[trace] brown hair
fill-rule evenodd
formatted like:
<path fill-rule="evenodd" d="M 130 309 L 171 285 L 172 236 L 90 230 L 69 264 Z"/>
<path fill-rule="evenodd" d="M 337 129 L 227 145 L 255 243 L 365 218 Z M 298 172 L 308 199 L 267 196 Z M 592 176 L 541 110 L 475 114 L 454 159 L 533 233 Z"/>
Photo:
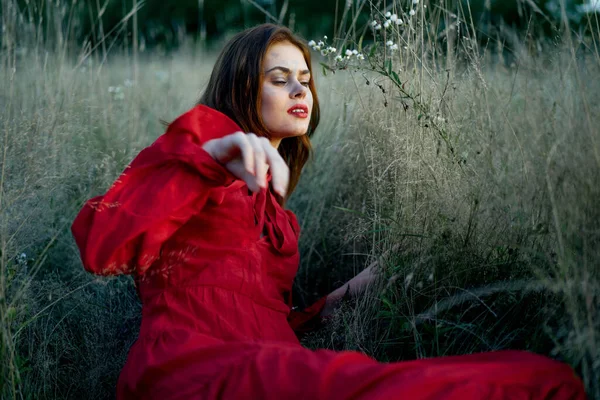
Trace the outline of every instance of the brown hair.
<path fill-rule="evenodd" d="M 308 130 L 305 135 L 281 139 L 278 151 L 290 169 L 290 180 L 286 197 L 277 201 L 283 206 L 296 187 L 305 163 L 312 154 L 310 139 L 318 125 L 320 118 L 320 109 L 312 72 L 310 51 L 306 44 L 291 32 L 288 28 L 272 24 L 262 24 L 239 33 L 228 42 L 217 59 L 206 89 L 198 102 L 221 112 L 237 123 L 244 132 L 251 132 L 259 136 L 270 137 L 260 114 L 261 106 L 262 70 L 264 57 L 269 47 L 273 44 L 284 41 L 288 41 L 300 49 L 311 72 L 309 87 L 313 97 L 313 105 Z"/>

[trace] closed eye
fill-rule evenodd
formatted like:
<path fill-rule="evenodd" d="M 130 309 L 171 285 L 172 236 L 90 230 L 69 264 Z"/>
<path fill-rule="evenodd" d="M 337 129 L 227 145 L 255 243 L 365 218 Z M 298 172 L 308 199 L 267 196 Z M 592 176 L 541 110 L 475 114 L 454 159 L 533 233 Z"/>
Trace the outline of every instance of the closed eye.
<path fill-rule="evenodd" d="M 273 84 L 278 85 L 284 85 L 288 82 L 284 81 L 273 81 Z M 309 87 L 310 82 L 301 82 L 302 85 L 306 87 Z"/>

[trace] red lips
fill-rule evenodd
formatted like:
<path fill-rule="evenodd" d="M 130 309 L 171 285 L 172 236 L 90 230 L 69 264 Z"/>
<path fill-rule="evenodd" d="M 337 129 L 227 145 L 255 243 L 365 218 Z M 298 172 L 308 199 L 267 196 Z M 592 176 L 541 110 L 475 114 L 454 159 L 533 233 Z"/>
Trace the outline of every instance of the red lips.
<path fill-rule="evenodd" d="M 298 104 L 293 106 L 286 112 L 291 113 L 296 109 L 300 109 L 304 111 L 306 113 L 308 113 L 308 106 L 307 106 L 303 104 Z"/>
<path fill-rule="evenodd" d="M 304 104 L 297 104 L 288 109 L 288 114 L 290 114 L 299 118 L 307 118 L 308 116 L 308 106 Z"/>

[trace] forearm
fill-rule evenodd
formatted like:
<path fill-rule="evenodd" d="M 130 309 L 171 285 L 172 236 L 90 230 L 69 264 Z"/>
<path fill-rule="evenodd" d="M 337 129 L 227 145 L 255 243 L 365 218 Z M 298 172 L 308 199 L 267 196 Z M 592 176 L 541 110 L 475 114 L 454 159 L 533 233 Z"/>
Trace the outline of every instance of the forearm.
<path fill-rule="evenodd" d="M 328 295 L 327 296 L 326 303 L 323 309 L 320 314 L 321 317 L 327 317 L 333 314 L 334 310 L 338 308 L 340 304 L 342 299 L 348 290 L 348 282 L 346 284 L 335 290 Z"/>
<path fill-rule="evenodd" d="M 325 306 L 320 313 L 321 317 L 325 317 L 330 316 L 341 303 L 341 301 L 347 292 L 350 296 L 354 297 L 362 293 L 366 288 L 376 277 L 374 269 L 376 264 L 374 263 L 343 285 L 330 293 L 327 297 Z"/>

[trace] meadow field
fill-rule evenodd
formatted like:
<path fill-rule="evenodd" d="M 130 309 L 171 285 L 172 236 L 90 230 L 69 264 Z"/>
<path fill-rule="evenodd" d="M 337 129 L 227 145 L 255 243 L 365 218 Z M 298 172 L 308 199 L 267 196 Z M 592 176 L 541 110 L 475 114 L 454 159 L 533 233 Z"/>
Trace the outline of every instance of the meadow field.
<path fill-rule="evenodd" d="M 302 230 L 300 242 L 301 266 L 294 285 L 300 306 L 310 304 L 376 261 L 382 270 L 382 279 L 360 298 L 346 302 L 327 326 L 302 338 L 308 348 L 358 349 L 384 362 L 503 349 L 525 349 L 569 363 L 585 383 L 590 398 L 600 399 L 600 66 L 597 38 L 572 35 L 527 41 L 514 35 L 483 45 L 460 20 L 446 40 L 432 40 L 418 11 L 413 20 L 402 14 L 408 29 L 393 27 L 375 37 L 379 47 L 363 46 L 339 34 L 328 39 L 338 52 L 326 56 L 314 51 L 314 70 L 322 111 L 321 123 L 312 140 L 315 152 L 287 206 L 297 214 Z M 190 43 L 169 54 L 114 48 L 103 51 L 46 49 L 31 42 L 31 46 L 2 52 L 0 79 L 0 394 L 5 399 L 113 399 L 116 379 L 139 329 L 141 307 L 131 277 L 99 278 L 84 272 L 69 226 L 85 200 L 104 192 L 136 154 L 165 131 L 159 120 L 170 121 L 193 106 L 206 83 L 216 56 Z M 347 49 L 363 52 L 366 59 L 344 55 Z M 390 18 L 381 13 L 373 17 L 382 23 Z"/>

